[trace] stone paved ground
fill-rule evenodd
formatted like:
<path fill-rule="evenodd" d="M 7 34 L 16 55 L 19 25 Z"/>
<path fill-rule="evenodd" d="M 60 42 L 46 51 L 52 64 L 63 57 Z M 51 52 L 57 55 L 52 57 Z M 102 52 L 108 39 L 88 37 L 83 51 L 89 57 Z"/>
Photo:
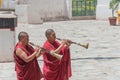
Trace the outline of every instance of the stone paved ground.
<path fill-rule="evenodd" d="M 76 42 L 80 42 L 82 44 L 88 42 L 90 45 L 88 49 L 83 48 L 83 47 L 72 44 L 70 48 L 71 48 L 72 67 L 72 74 L 73 74 L 70 80 L 120 80 L 120 39 L 120 26 L 109 26 L 109 25 L 108 21 L 104 21 L 88 20 L 84 20 L 78 21 L 80 20 L 76 21 L 68 21 L 52 22 L 48 22 L 41 24 L 19 24 L 17 28 L 16 26 L 16 37 L 20 31 L 25 31 L 29 33 L 30 37 L 30 41 L 31 41 L 37 44 L 42 45 L 45 40 L 45 38 L 44 33 L 46 29 L 51 28 L 55 30 L 58 37 L 62 38 L 66 38 Z M 8 63 L 0 63 L 0 80 L 16 80 L 16 77 L 14 69 L 14 62 L 10 62 Z M 41 67 L 42 68 L 43 61 L 41 56 L 39 59 L 39 64 Z M 17 36 L 16 38 L 16 43 L 17 41 Z"/>

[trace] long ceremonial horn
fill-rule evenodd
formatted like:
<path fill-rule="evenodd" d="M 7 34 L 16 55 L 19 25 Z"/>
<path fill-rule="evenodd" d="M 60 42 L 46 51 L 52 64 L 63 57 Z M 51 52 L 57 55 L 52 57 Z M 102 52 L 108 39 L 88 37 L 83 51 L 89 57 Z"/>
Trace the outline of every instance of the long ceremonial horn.
<path fill-rule="evenodd" d="M 89 43 L 83 44 L 79 44 L 81 43 L 74 42 L 70 40 L 67 40 L 74 44 L 81 46 L 87 49 L 88 49 Z M 55 38 L 61 41 L 62 39 L 59 38 Z"/>
<path fill-rule="evenodd" d="M 62 55 L 59 54 L 52 51 L 50 51 L 42 47 L 40 47 L 41 49 L 45 51 L 45 52 L 50 54 L 55 57 L 59 60 L 63 59 L 62 58 Z M 29 44 L 36 47 L 38 45 L 33 44 L 35 43 L 29 42 Z"/>

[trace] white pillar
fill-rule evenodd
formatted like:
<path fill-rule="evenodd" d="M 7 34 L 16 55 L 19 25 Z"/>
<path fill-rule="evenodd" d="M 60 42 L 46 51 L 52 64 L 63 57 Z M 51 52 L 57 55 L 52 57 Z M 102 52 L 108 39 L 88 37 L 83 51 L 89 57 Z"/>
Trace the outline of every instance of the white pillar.
<path fill-rule="evenodd" d="M 66 1 L 65 5 L 67 6 L 65 6 L 66 10 L 65 8 L 66 11 L 64 11 L 68 14 L 66 15 L 70 20 L 72 17 L 72 0 L 64 0 Z"/>
<path fill-rule="evenodd" d="M 101 20 L 107 20 L 109 19 L 107 18 L 112 16 L 112 12 L 109 8 L 109 4 L 110 0 L 97 0 L 97 4 L 96 13 L 96 19 Z"/>

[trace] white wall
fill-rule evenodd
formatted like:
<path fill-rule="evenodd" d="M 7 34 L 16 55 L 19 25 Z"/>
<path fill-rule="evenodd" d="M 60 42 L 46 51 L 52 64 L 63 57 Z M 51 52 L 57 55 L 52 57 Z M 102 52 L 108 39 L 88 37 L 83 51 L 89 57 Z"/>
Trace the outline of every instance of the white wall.
<path fill-rule="evenodd" d="M 6 25 L 2 26 L 1 24 L 0 29 L 0 62 L 14 61 L 12 60 L 14 60 L 13 55 L 14 51 L 13 53 L 14 50 L 15 44 L 15 31 L 13 29 L 7 28 L 4 26 Z M 3 13 L 4 14 L 0 13 L 0 18 L 4 18 L 4 19 L 8 18 L 12 18 L 16 19 L 16 15 L 8 13 L 3 12 Z M 13 27 L 11 28 L 18 26 L 16 25 L 12 26 L 9 27 Z M 15 20 L 14 22 L 16 23 Z M 7 23 L 6 21 L 5 23 Z"/>
<path fill-rule="evenodd" d="M 65 5 L 66 10 L 65 10 L 67 15 L 66 15 L 70 20 L 72 17 L 72 0 L 67 0 L 65 1 L 66 3 L 65 2 L 66 6 Z"/>
<path fill-rule="evenodd" d="M 97 4 L 96 13 L 96 19 L 101 20 L 107 20 L 109 19 L 107 18 L 112 16 L 112 12 L 109 8 L 109 4 L 110 0 L 97 0 Z"/>
<path fill-rule="evenodd" d="M 14 31 L 10 31 L 10 29 L 0 29 L 0 62 L 13 61 L 14 60 L 13 57 L 13 52 L 15 44 L 15 34 L 14 36 L 15 32 Z"/>
<path fill-rule="evenodd" d="M 28 23 L 42 23 L 42 19 L 46 21 L 49 20 L 58 20 L 71 19 L 72 17 L 72 0 L 51 0 L 53 1 L 49 0 L 18 0 L 22 5 L 17 5 L 16 7 L 16 2 L 15 2 L 16 0 L 3 0 L 3 4 L 2 7 L 7 8 L 15 8 L 17 12 L 16 13 L 18 14 L 18 18 L 19 20 L 17 21 Z M 101 20 L 107 20 L 108 18 L 108 17 L 112 16 L 112 12 L 109 8 L 109 4 L 110 0 L 97 0 L 96 15 L 96 19 Z M 25 19 L 21 19 L 23 18 L 25 17 Z M 115 15 L 117 16 L 116 12 Z M 23 6 L 24 5 L 26 6 Z M 21 10 L 22 9 L 24 10 Z M 21 14 L 22 13 L 24 14 Z M 24 16 L 21 16 L 22 15 Z"/>
<path fill-rule="evenodd" d="M 2 6 L 1 7 L 5 9 L 9 9 L 7 8 L 11 9 L 15 9 L 16 1 L 17 0 L 2 0 Z"/>
<path fill-rule="evenodd" d="M 70 4 L 69 0 L 51 0 L 53 1 L 49 0 L 21 0 L 20 5 L 16 5 L 19 6 L 22 4 L 22 5 L 26 5 L 26 4 L 28 5 L 27 10 L 28 11 L 26 11 L 22 10 L 21 12 L 23 11 L 23 13 L 27 14 L 29 24 L 30 23 L 37 23 L 41 22 L 41 19 L 45 20 L 43 21 L 52 20 L 60 20 L 69 19 L 71 16 L 71 5 L 73 4 Z M 19 11 L 20 7 L 18 8 L 17 6 L 16 11 Z M 21 2 L 24 1 L 26 2 Z M 18 17 L 19 19 L 19 14 Z"/>
<path fill-rule="evenodd" d="M 28 23 L 28 5 L 16 5 L 15 10 L 16 15 L 17 13 L 18 18 L 17 19 L 19 23 Z"/>

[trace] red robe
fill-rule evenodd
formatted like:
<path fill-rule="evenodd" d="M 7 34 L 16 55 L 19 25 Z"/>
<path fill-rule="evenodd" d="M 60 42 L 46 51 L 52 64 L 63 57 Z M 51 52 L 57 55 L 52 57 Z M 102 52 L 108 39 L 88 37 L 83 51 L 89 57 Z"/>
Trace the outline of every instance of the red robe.
<path fill-rule="evenodd" d="M 31 61 L 27 63 L 20 58 L 16 55 L 16 50 L 17 48 L 21 48 L 28 56 L 32 54 L 34 51 L 34 49 L 29 45 L 25 46 L 27 47 L 25 48 L 19 43 L 18 43 L 15 48 L 14 50 L 14 54 L 15 66 L 15 70 L 17 74 L 17 80 L 40 80 L 42 78 L 42 74 L 37 61 L 37 58 L 35 58 Z"/>
<path fill-rule="evenodd" d="M 65 48 L 62 48 L 61 52 L 59 53 L 64 56 L 61 58 L 63 59 L 59 60 L 56 58 L 47 53 L 44 53 L 43 55 L 44 63 L 43 70 L 44 80 L 69 80 L 69 77 L 71 77 L 71 65 L 70 52 L 68 48 L 67 47 L 63 47 Z M 57 49 L 60 45 L 60 43 L 56 41 L 52 44 L 47 41 L 46 41 L 44 45 L 43 46 L 44 48 L 51 51 L 52 50 L 53 50 Z"/>

